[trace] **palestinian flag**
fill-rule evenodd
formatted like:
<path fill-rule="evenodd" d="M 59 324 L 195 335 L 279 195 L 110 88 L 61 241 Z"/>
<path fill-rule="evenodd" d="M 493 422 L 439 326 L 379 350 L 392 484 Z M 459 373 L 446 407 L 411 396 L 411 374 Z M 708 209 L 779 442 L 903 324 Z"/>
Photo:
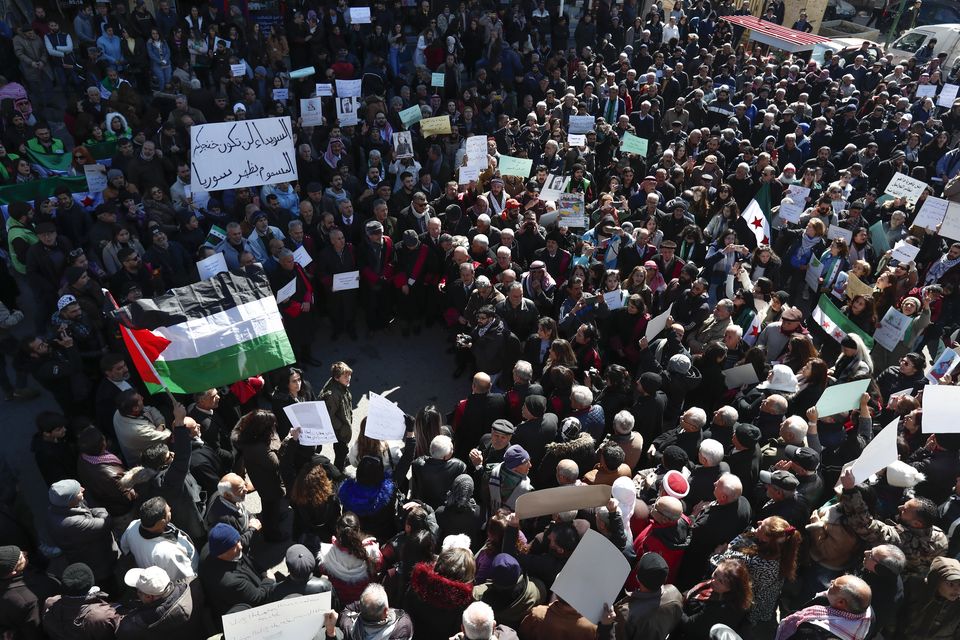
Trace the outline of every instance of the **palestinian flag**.
<path fill-rule="evenodd" d="M 190 286 L 174 289 L 162 296 L 130 303 L 118 311 L 123 324 L 123 338 L 138 372 L 152 393 L 164 389 L 177 393 L 191 393 L 226 385 L 293 363 L 295 359 L 265 273 L 260 271 L 251 275 L 224 273 Z"/>
<path fill-rule="evenodd" d="M 758 245 L 770 245 L 771 241 L 770 219 L 771 215 L 771 202 L 770 185 L 767 183 L 763 183 L 760 189 L 743 212 L 743 217 L 747 222 L 749 227 L 756 237 Z"/>
<path fill-rule="evenodd" d="M 872 336 L 861 329 L 841 312 L 830 299 L 827 295 L 821 295 L 817 307 L 812 311 L 812 316 L 822 329 L 836 341 L 840 342 L 847 334 L 856 334 L 861 338 L 868 349 L 873 348 L 874 340 Z"/>

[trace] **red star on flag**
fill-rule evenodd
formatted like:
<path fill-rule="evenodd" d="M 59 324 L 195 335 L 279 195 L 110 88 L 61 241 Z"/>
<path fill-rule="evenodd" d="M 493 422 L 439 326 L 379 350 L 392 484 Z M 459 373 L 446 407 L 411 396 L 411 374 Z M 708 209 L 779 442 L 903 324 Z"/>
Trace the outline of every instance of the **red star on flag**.
<path fill-rule="evenodd" d="M 833 336 L 837 341 L 841 340 L 844 336 L 844 332 L 838 328 L 834 331 Z"/>
<path fill-rule="evenodd" d="M 830 321 L 828 320 L 823 320 L 825 321 L 821 322 L 821 326 L 825 329 L 828 329 L 830 325 Z"/>
<path fill-rule="evenodd" d="M 757 217 L 750 221 L 752 225 L 758 228 L 760 228 L 763 226 L 763 222 L 761 218 Z"/>
<path fill-rule="evenodd" d="M 86 207 L 90 207 L 94 204 L 94 200 L 91 196 L 87 195 L 81 201 L 82 205 Z"/>
<path fill-rule="evenodd" d="M 755 325 L 754 324 L 751 328 L 751 333 L 749 334 L 753 337 L 758 337 L 760 331 L 759 326 Z"/>
<path fill-rule="evenodd" d="M 764 236 L 762 244 L 770 245 L 769 244 L 769 237 L 765 235 Z"/>

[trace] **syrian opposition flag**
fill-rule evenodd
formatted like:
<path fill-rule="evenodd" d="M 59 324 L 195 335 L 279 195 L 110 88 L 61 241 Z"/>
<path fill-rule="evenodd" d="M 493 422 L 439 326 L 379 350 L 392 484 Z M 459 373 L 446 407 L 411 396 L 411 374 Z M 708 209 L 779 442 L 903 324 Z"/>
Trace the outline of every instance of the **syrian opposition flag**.
<path fill-rule="evenodd" d="M 743 336 L 744 342 L 750 346 L 753 346 L 756 342 L 760 334 L 762 321 L 765 315 L 758 312 L 755 316 L 750 326 Z"/>
<path fill-rule="evenodd" d="M 12 202 L 21 201 L 32 203 L 39 198 L 50 198 L 58 186 L 66 186 L 70 189 L 73 199 L 81 205 L 86 211 L 92 211 L 103 202 L 102 193 L 89 192 L 86 180 L 84 176 L 74 177 L 61 176 L 37 180 L 25 183 L 11 185 L 0 187 L 0 210 L 5 220 L 8 216 L 7 208 Z"/>
<path fill-rule="evenodd" d="M 123 326 L 123 339 L 138 372 L 152 393 L 164 389 L 177 393 L 192 393 L 229 384 L 293 363 L 295 358 L 282 323 L 282 318 L 264 272 L 239 276 L 228 272 L 190 286 L 174 289 L 160 297 L 135 301 L 118 310 Z"/>
<path fill-rule="evenodd" d="M 756 237 L 758 245 L 770 245 L 771 240 L 770 221 L 771 204 L 770 185 L 765 182 L 743 212 L 743 217 L 746 221 L 749 227 Z"/>
<path fill-rule="evenodd" d="M 873 337 L 861 329 L 840 311 L 827 295 L 821 295 L 817 307 L 812 311 L 812 316 L 822 329 L 836 341 L 840 342 L 847 334 L 856 334 L 861 338 L 868 349 L 872 348 L 874 344 Z"/>

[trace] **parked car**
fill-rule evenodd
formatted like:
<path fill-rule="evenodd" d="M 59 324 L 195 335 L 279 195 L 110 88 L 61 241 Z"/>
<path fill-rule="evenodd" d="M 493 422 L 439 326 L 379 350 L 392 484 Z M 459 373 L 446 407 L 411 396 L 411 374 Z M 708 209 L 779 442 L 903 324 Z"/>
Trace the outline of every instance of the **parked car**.
<path fill-rule="evenodd" d="M 948 54 L 943 68 L 955 75 L 957 66 L 960 62 L 960 23 L 948 24 L 930 25 L 913 28 L 903 34 L 891 44 L 887 52 L 893 55 L 893 60 L 898 63 L 908 59 L 912 56 L 931 39 L 936 39 L 936 44 L 933 51 L 933 58 L 944 52 Z"/>

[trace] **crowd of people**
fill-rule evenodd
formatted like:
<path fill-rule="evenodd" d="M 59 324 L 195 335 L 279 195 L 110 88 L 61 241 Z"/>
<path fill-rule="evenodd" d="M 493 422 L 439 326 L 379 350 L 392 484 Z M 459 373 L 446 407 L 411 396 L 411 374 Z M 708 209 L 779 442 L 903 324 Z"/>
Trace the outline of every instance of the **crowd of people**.
<path fill-rule="evenodd" d="M 10 640 L 209 638 L 222 630 L 221 616 L 293 597 L 328 593 L 332 602 L 315 639 L 866 639 L 946 640 L 960 633 L 960 435 L 922 430 L 924 386 L 956 384 L 955 360 L 935 376 L 926 375 L 960 330 L 960 240 L 939 235 L 953 224 L 913 224 L 930 197 L 960 203 L 960 100 L 938 107 L 937 94 L 958 78 L 928 46 L 901 63 L 870 48 L 825 55 L 822 63 L 751 42 L 725 16 L 749 14 L 747 2 L 729 0 L 537 2 L 373 2 L 370 24 L 345 3 L 288 2 L 273 16 L 248 17 L 245 7 L 119 1 L 71 4 L 71 17 L 38 6 L 30 23 L 0 23 L 0 179 L 6 217 L 0 285 L 0 384 L 9 401 L 39 404 L 37 385 L 52 396 L 56 410 L 36 410 L 31 450 L 48 492 L 48 504 L 24 504 L 13 460 L 0 465 L 0 632 Z M 277 304 L 297 363 L 187 396 L 148 393 L 123 345 L 115 307 L 199 282 L 198 262 L 217 253 L 234 274 L 267 272 L 274 293 L 296 281 L 294 294 Z M 320 361 L 313 348 L 330 341 L 405 341 L 426 331 L 439 367 L 421 375 L 468 377 L 470 389 L 454 406 L 404 407 L 404 438 L 392 443 L 355 433 L 351 366 Z M 193 125 L 290 116 L 298 177 L 295 182 L 206 192 L 191 184 L 190 129 Z M 630 565 L 629 577 L 594 621 L 550 590 L 588 529 L 605 536 Z M 516 500 L 539 489 L 609 485 L 606 504 L 520 520 Z M 340 126 L 332 98 L 323 98 L 324 124 L 305 127 L 299 106 L 325 83 L 362 79 L 357 126 Z M 337 436 L 331 457 L 304 443 L 283 408 L 309 401 L 324 401 Z M 899 460 L 861 482 L 848 467 L 887 424 L 895 424 Z M 832 385 L 868 380 L 854 410 L 819 416 L 816 401 Z M 103 192 L 78 198 L 74 180 L 95 163 L 108 169 Z M 399 114 L 419 105 L 422 118 L 447 116 L 451 133 L 428 136 Z M 477 176 L 466 180 L 468 137 L 487 137 Z M 885 193 L 905 175 L 927 184 L 921 194 Z M 582 219 L 558 208 L 557 190 L 582 200 Z M 505 175 L 501 159 L 532 160 L 529 176 Z M 784 1 L 770 0 L 762 19 L 784 23 Z M 359 287 L 341 285 L 356 271 Z"/>

